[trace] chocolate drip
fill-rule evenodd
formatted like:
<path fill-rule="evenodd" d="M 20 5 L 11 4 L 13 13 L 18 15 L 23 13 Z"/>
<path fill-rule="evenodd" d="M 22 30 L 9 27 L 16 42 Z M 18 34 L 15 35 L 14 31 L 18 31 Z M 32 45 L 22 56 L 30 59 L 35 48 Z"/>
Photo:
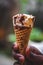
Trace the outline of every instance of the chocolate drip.
<path fill-rule="evenodd" d="M 16 25 L 15 28 L 20 30 L 29 29 L 32 27 L 28 26 L 30 27 L 20 26 Z"/>
<path fill-rule="evenodd" d="M 14 17 L 14 24 L 16 24 L 16 21 L 17 17 Z"/>
<path fill-rule="evenodd" d="M 25 25 L 23 23 L 23 20 L 25 20 L 24 16 L 21 16 L 20 20 L 19 21 L 23 24 L 21 25 Z"/>

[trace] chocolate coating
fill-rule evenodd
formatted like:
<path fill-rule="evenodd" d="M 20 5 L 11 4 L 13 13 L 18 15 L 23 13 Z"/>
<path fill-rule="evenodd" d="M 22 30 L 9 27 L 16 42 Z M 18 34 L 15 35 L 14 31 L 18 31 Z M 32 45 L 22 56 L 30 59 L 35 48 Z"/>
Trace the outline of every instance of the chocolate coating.
<path fill-rule="evenodd" d="M 24 16 L 21 16 L 20 20 L 19 20 L 22 24 L 23 26 L 23 21 L 25 20 Z"/>

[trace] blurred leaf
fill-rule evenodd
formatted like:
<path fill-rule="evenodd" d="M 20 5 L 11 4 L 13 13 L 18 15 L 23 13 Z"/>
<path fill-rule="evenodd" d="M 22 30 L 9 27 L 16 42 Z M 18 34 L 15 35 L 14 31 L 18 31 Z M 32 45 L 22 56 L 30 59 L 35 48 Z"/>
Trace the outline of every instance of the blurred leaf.
<path fill-rule="evenodd" d="M 16 40 L 16 36 L 14 34 L 10 34 L 8 37 L 8 41 L 11 42 L 15 42 Z"/>
<path fill-rule="evenodd" d="M 30 40 L 36 41 L 34 40 L 39 41 L 43 41 L 43 36 L 42 32 L 38 29 L 37 28 L 33 28 L 33 29 L 30 36 Z"/>
<path fill-rule="evenodd" d="M 21 0 L 22 3 L 27 3 L 28 0 Z"/>
<path fill-rule="evenodd" d="M 21 9 L 20 13 L 26 13 L 26 6 L 28 2 L 28 0 L 20 0 L 21 2 Z"/>
<path fill-rule="evenodd" d="M 43 2 L 43 0 L 38 0 L 39 2 Z"/>

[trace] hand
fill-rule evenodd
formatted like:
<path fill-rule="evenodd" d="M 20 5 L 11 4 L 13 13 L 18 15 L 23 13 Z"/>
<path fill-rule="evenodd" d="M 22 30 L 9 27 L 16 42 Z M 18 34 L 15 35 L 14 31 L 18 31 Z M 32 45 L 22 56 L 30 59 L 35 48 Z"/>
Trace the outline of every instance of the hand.
<path fill-rule="evenodd" d="M 26 48 L 26 52 L 24 56 L 19 53 L 18 47 L 17 43 L 15 43 L 12 48 L 13 50 L 12 51 L 14 59 L 18 60 L 20 63 L 25 63 L 23 64 L 30 65 L 28 64 L 32 65 L 30 64 L 38 65 L 36 64 L 41 65 L 42 64 L 43 65 L 43 54 L 36 48 L 32 46 Z"/>
<path fill-rule="evenodd" d="M 24 60 L 24 56 L 19 53 L 19 51 L 17 43 L 15 41 L 15 43 L 12 47 L 12 51 L 14 59 L 15 59 L 21 62 L 21 63 L 24 62 L 25 58 Z"/>

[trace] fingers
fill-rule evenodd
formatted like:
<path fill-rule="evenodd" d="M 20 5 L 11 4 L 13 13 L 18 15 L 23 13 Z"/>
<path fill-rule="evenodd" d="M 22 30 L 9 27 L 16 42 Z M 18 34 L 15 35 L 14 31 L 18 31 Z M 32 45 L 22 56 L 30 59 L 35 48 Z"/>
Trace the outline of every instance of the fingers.
<path fill-rule="evenodd" d="M 25 59 L 23 55 L 19 55 L 19 61 L 22 63 L 24 63 Z"/>
<path fill-rule="evenodd" d="M 16 42 L 15 42 L 12 47 L 13 52 L 14 51 L 18 51 L 18 46 Z"/>
<path fill-rule="evenodd" d="M 38 55 L 36 54 L 31 52 L 30 55 L 30 60 L 35 62 L 39 62 L 42 63 L 43 61 L 43 55 Z"/>
<path fill-rule="evenodd" d="M 14 45 L 13 43 L 12 50 L 13 58 L 21 62 L 25 62 L 23 61 L 25 60 L 23 55 L 19 54 L 19 48 L 16 42 Z"/>
<path fill-rule="evenodd" d="M 13 58 L 17 60 L 18 59 L 17 56 L 18 51 L 19 52 L 17 43 L 15 42 L 12 47 L 12 52 Z"/>
<path fill-rule="evenodd" d="M 15 59 L 21 62 L 24 62 L 25 59 L 23 55 L 19 54 L 20 53 L 13 52 L 13 55 L 14 59 Z"/>
<path fill-rule="evenodd" d="M 26 50 L 26 57 L 28 58 L 30 55 L 30 51 L 31 53 L 30 47 L 27 47 Z"/>
<path fill-rule="evenodd" d="M 42 55 L 42 52 L 40 50 L 33 46 L 30 46 L 31 52 L 32 52 L 38 55 Z"/>
<path fill-rule="evenodd" d="M 42 55 L 42 53 L 36 48 L 32 46 L 28 47 L 26 49 L 26 57 L 28 58 L 29 57 L 31 52 L 37 55 Z"/>
<path fill-rule="evenodd" d="M 43 55 L 36 49 L 38 48 L 35 48 L 31 46 L 32 47 L 27 47 L 26 50 L 26 55 L 27 59 L 33 62 L 38 63 L 41 65 L 42 63 L 43 65 Z"/>

